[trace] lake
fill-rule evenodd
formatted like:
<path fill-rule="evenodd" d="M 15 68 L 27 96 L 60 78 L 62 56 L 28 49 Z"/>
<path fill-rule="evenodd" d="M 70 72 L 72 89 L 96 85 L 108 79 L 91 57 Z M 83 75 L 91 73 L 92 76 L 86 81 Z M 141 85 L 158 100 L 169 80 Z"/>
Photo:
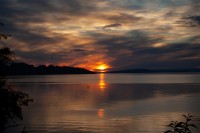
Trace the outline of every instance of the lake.
<path fill-rule="evenodd" d="M 15 90 L 20 90 L 29 94 L 34 101 L 31 105 L 23 110 L 24 120 L 20 123 L 24 125 L 28 133 L 162 133 L 168 129 L 165 125 L 169 124 L 170 121 L 183 121 L 184 119 L 181 115 L 190 113 L 195 116 L 192 121 L 195 124 L 199 127 L 198 129 L 194 129 L 193 133 L 200 133 L 200 105 L 199 107 L 200 98 L 200 74 L 87 74 L 85 75 L 61 75 L 15 76 L 9 77 L 9 82 Z M 17 128 L 10 128 L 7 133 L 21 132 L 24 126 L 20 126 Z"/>

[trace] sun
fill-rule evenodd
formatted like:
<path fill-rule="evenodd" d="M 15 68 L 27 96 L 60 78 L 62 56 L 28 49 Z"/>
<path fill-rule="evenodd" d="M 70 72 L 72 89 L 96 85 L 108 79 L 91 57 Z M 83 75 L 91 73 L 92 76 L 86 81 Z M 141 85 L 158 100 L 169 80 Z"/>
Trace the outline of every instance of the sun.
<path fill-rule="evenodd" d="M 100 65 L 100 67 L 99 65 L 97 69 L 101 70 L 105 70 L 106 68 L 106 66 L 104 65 Z"/>
<path fill-rule="evenodd" d="M 101 72 L 104 72 L 109 68 L 108 65 L 104 64 L 102 64 L 98 66 L 97 65 L 96 70 L 97 70 Z"/>

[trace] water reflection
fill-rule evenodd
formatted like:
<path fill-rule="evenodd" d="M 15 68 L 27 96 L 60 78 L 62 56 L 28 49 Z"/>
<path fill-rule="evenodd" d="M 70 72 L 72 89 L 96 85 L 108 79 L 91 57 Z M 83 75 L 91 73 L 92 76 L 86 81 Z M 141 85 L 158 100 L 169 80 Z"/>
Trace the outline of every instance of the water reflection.
<path fill-rule="evenodd" d="M 160 133 L 165 131 L 165 125 L 172 120 L 179 120 L 179 116 L 188 112 L 192 113 L 195 117 L 200 118 L 200 107 L 198 106 L 200 99 L 200 84 L 119 84 L 109 84 L 109 74 L 100 73 L 102 74 L 96 75 L 95 83 L 63 84 L 58 84 L 40 83 L 18 84 L 14 87 L 29 94 L 34 99 L 34 103 L 24 112 L 24 123 L 26 123 L 27 127 L 31 132 L 54 133 L 58 133 L 62 132 L 67 133 L 115 133 L 115 132 L 119 133 L 123 132 L 130 133 L 136 132 L 145 133 Z M 92 75 L 89 79 L 94 80 Z M 199 130 L 193 133 L 199 133 Z M 195 121 L 199 123 L 199 119 Z"/>
<path fill-rule="evenodd" d="M 105 110 L 101 108 L 99 109 L 98 109 L 97 113 L 99 118 L 103 118 L 105 114 Z"/>
<path fill-rule="evenodd" d="M 99 80 L 98 85 L 102 95 L 104 95 L 104 91 L 105 91 L 107 85 L 105 81 L 105 74 L 104 73 L 100 73 L 99 76 Z M 103 118 L 105 114 L 105 109 L 104 108 L 100 108 L 97 110 L 97 114 L 99 118 Z"/>
<path fill-rule="evenodd" d="M 98 76 L 100 76 L 99 79 L 99 84 L 98 82 L 99 88 L 102 92 L 103 93 L 105 88 L 106 88 L 105 75 L 106 74 L 102 73 Z"/>

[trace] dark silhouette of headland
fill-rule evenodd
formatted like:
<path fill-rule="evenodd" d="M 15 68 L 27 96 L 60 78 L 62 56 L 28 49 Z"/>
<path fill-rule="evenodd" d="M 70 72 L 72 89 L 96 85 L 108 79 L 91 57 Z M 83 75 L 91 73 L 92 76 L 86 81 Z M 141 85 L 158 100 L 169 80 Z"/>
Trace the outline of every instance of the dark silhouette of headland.
<path fill-rule="evenodd" d="M 44 75 L 61 74 L 94 74 L 94 72 L 88 70 L 83 68 L 72 67 L 68 66 L 60 66 L 48 65 L 50 66 L 42 65 L 36 66 L 24 63 L 12 63 L 7 69 L 7 74 L 10 75 Z"/>

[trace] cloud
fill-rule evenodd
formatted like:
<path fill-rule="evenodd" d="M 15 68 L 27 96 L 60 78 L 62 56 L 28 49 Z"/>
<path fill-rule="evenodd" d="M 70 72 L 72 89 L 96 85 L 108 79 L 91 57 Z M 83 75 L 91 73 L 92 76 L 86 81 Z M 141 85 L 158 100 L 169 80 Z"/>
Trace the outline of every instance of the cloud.
<path fill-rule="evenodd" d="M 200 26 L 200 15 L 193 15 L 195 16 L 191 16 L 182 18 L 184 20 L 182 21 L 185 26 L 194 27 Z"/>
<path fill-rule="evenodd" d="M 104 54 L 108 57 L 113 59 L 110 63 L 111 66 L 115 66 L 115 69 L 120 69 L 141 68 L 149 68 L 153 69 L 158 68 L 193 68 L 200 65 L 199 60 L 200 45 L 199 43 L 195 43 L 200 37 L 198 36 L 191 37 L 181 43 L 167 43 L 164 45 L 160 47 L 153 47 L 154 44 L 165 41 L 163 39 L 163 38 L 158 37 L 156 38 L 149 33 L 145 31 L 139 30 L 135 30 L 127 32 L 125 34 L 121 35 L 110 35 L 110 36 L 102 34 L 98 34 L 98 38 L 94 39 L 98 41 L 95 43 L 97 46 L 101 46 L 101 48 L 107 50 Z M 191 63 L 186 63 L 186 60 L 188 56 L 190 60 L 187 61 Z M 95 36 L 98 33 L 94 33 L 94 38 Z"/>
<path fill-rule="evenodd" d="M 12 38 L 5 41 L 9 46 L 16 51 L 17 58 L 28 63 L 41 64 L 45 63 L 52 64 L 63 64 L 89 68 L 94 67 L 101 62 L 106 63 L 116 68 L 141 68 L 150 67 L 154 68 L 173 67 L 191 67 L 200 66 L 197 61 L 199 50 L 199 34 L 197 28 L 180 27 L 174 23 L 184 16 L 192 16 L 184 19 L 199 25 L 199 14 L 195 14 L 195 11 L 199 11 L 199 0 L 177 0 L 163 1 L 153 0 L 150 2 L 147 0 L 120 0 L 69 0 L 8 0 L 1 0 L 0 9 L 0 22 L 4 23 L 5 27 L 0 27 L 1 32 L 12 34 Z"/>
<path fill-rule="evenodd" d="M 118 13 L 114 15 L 109 15 L 104 17 L 112 22 L 123 23 L 132 23 L 132 24 L 141 20 L 142 20 L 142 17 L 135 16 L 135 13 L 134 15 L 132 14 L 122 13 Z"/>
<path fill-rule="evenodd" d="M 119 23 L 115 23 L 113 24 L 106 25 L 102 28 L 104 29 L 111 28 L 121 27 L 123 25 Z"/>

